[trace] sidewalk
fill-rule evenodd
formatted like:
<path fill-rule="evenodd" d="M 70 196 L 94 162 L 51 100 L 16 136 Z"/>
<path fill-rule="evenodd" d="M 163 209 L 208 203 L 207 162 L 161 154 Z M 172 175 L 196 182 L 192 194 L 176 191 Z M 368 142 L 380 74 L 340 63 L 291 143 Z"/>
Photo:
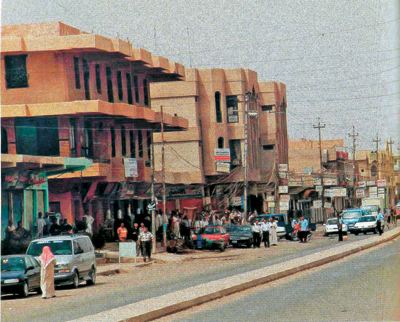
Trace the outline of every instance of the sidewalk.
<path fill-rule="evenodd" d="M 392 240 L 400 235 L 400 227 L 396 227 L 380 236 L 375 236 L 370 238 L 349 243 L 345 242 L 337 247 L 270 266 L 244 273 L 199 285 L 153 298 L 141 301 L 117 308 L 74 320 L 71 322 L 100 321 L 108 322 L 123 321 L 149 321 L 198 305 L 238 292 L 288 276 L 304 270 L 319 266 L 345 257 L 350 255 Z"/>

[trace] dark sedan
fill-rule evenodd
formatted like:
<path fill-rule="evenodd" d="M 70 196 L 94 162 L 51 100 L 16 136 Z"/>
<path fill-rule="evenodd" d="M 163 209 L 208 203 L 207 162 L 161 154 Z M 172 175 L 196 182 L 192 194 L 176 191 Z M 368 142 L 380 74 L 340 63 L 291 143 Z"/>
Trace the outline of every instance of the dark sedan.
<path fill-rule="evenodd" d="M 27 297 L 30 291 L 35 291 L 40 294 L 41 293 L 40 282 L 40 266 L 33 256 L 27 255 L 10 255 L 1 257 L 1 290 L 2 294 L 17 294 L 23 297 Z"/>
<path fill-rule="evenodd" d="M 241 226 L 232 226 L 230 233 L 229 243 L 234 247 L 240 246 L 244 246 L 251 247 L 253 244 L 253 236 L 252 227 L 249 225 L 245 225 Z"/>

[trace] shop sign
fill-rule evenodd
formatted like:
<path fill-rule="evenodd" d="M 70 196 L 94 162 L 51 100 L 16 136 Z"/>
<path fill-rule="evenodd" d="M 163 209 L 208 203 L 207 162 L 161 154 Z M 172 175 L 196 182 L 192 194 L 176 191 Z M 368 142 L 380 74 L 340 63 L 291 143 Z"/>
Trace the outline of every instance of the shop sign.
<path fill-rule="evenodd" d="M 41 185 L 45 183 L 46 183 L 46 176 L 42 173 L 33 173 L 29 171 L 15 171 L 5 175 L 4 182 L 4 189 L 14 188 L 15 189 L 23 189 L 31 185 Z"/>
<path fill-rule="evenodd" d="M 279 210 L 282 211 L 288 211 L 289 209 L 289 203 L 287 202 L 282 202 L 282 200 L 279 204 Z"/>
<path fill-rule="evenodd" d="M 324 196 L 329 198 L 334 197 L 332 189 L 325 189 L 324 192 Z"/>
<path fill-rule="evenodd" d="M 376 187 L 371 187 L 369 188 L 369 192 L 370 196 L 372 194 L 377 194 L 378 192 L 378 188 Z"/>
<path fill-rule="evenodd" d="M 215 161 L 225 162 L 229 162 L 231 161 L 230 150 L 229 148 L 226 148 L 222 149 L 215 149 Z"/>
<path fill-rule="evenodd" d="M 374 181 L 367 181 L 366 184 L 368 186 L 375 186 L 376 184 L 376 182 Z"/>
<path fill-rule="evenodd" d="M 386 193 L 385 188 L 378 188 L 378 192 L 377 190 L 378 194 L 385 194 Z"/>
<path fill-rule="evenodd" d="M 289 202 L 290 200 L 290 195 L 288 194 L 284 194 L 280 195 L 280 201 L 283 202 Z"/>
<path fill-rule="evenodd" d="M 138 166 L 137 159 L 135 158 L 124 158 L 125 176 L 126 177 L 138 177 Z"/>
<path fill-rule="evenodd" d="M 289 192 L 288 186 L 279 186 L 279 193 L 286 194 Z"/>
<path fill-rule="evenodd" d="M 314 185 L 317 186 L 321 186 L 322 185 L 321 180 L 321 178 L 313 178 L 314 182 Z"/>
<path fill-rule="evenodd" d="M 327 209 L 331 209 L 332 208 L 332 204 L 329 202 L 325 202 L 324 204 L 324 208 Z"/>
<path fill-rule="evenodd" d="M 230 163 L 228 162 L 216 162 L 216 170 L 217 172 L 230 173 Z"/>
<path fill-rule="evenodd" d="M 318 193 L 322 193 L 323 189 L 323 186 L 322 185 L 318 185 L 314 188 L 316 188 L 316 190 Z"/>
<path fill-rule="evenodd" d="M 356 198 L 364 198 L 365 196 L 365 189 L 356 189 Z"/>
<path fill-rule="evenodd" d="M 333 186 L 338 185 L 338 181 L 337 178 L 323 178 L 323 185 L 326 186 Z"/>
<path fill-rule="evenodd" d="M 366 181 L 358 181 L 360 182 L 356 182 L 356 187 L 359 188 L 365 188 L 367 186 Z"/>
<path fill-rule="evenodd" d="M 275 196 L 267 196 L 267 201 L 269 202 L 273 202 L 275 200 L 274 197 Z"/>
<path fill-rule="evenodd" d="M 284 178 L 287 179 L 288 177 L 288 172 L 283 171 L 279 171 L 279 176 L 280 178 Z"/>
<path fill-rule="evenodd" d="M 290 186 L 299 186 L 299 187 L 303 185 L 302 180 L 301 178 L 290 178 L 288 184 Z"/>
<path fill-rule="evenodd" d="M 370 193 L 369 196 L 371 198 L 378 198 L 378 194 L 376 193 Z"/>
<path fill-rule="evenodd" d="M 268 207 L 270 208 L 274 208 L 275 206 L 275 202 L 274 202 L 270 201 L 272 202 L 268 202 Z"/>
<path fill-rule="evenodd" d="M 231 205 L 236 206 L 241 206 L 242 204 L 242 197 L 233 197 L 231 203 Z"/>
<path fill-rule="evenodd" d="M 377 186 L 380 187 L 385 187 L 387 186 L 387 182 L 386 179 L 381 179 L 377 180 Z"/>
<path fill-rule="evenodd" d="M 287 172 L 288 170 L 288 164 L 279 164 L 278 166 L 278 170 L 283 172 Z"/>
<path fill-rule="evenodd" d="M 322 208 L 322 200 L 314 200 L 313 203 L 313 207 L 316 208 Z"/>
<path fill-rule="evenodd" d="M 347 189 L 345 188 L 332 188 L 331 191 L 331 196 L 334 197 L 346 197 L 347 195 Z"/>

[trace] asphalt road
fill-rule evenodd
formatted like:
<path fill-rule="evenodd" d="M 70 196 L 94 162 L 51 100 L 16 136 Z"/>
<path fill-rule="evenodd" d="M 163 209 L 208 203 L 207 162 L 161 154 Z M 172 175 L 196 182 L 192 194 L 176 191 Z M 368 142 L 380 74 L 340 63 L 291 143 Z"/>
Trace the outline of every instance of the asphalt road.
<path fill-rule="evenodd" d="M 303 256 L 336 246 L 338 237 L 325 238 L 317 235 L 310 243 L 304 244 L 286 241 L 279 243 L 278 247 L 267 249 L 228 249 L 225 253 L 210 253 L 210 255 L 217 256 L 221 254 L 225 256 L 230 254 L 239 256 L 228 259 L 221 260 L 217 258 L 206 260 L 159 264 L 134 270 L 129 274 L 125 274 L 109 277 L 99 277 L 96 285 L 92 287 L 83 286 L 76 290 L 64 288 L 56 290 L 57 298 L 47 300 L 43 300 L 38 296 L 32 295 L 26 299 L 18 299 L 8 296 L 2 296 L 2 321 L 38 321 L 43 322 L 66 321 L 133 303 L 211 281 L 282 262 L 298 257 Z M 358 236 L 350 235 L 350 241 L 368 238 L 374 235 Z"/>
<path fill-rule="evenodd" d="M 298 276 L 294 276 L 216 301 L 156 321 L 168 321 L 205 321 L 209 322 L 228 321 L 237 322 L 250 321 L 400 321 L 400 237 L 392 242 L 352 256 L 331 264 L 302 273 Z"/>

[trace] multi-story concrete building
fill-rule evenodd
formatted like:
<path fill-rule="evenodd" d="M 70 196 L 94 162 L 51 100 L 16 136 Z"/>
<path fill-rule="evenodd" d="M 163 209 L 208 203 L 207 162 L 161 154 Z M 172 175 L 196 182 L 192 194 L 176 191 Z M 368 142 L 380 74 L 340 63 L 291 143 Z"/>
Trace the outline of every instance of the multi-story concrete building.
<path fill-rule="evenodd" d="M 131 44 L 120 39 L 112 39 L 93 34 L 88 34 L 60 22 L 3 26 L 1 44 L 1 69 L 3 78 L 1 86 L 2 122 L 2 170 L 4 161 L 13 162 L 11 155 L 21 157 L 19 170 L 32 163 L 43 166 L 55 158 L 71 173 L 56 172 L 48 181 L 48 194 L 42 207 L 34 207 L 27 216 L 31 226 L 35 220 L 37 210 L 59 212 L 72 223 L 87 211 L 96 218 L 95 225 L 100 224 L 107 215 L 121 218 L 131 212 L 145 208 L 144 199 L 150 198 L 148 191 L 150 183 L 150 163 L 152 132 L 160 128 L 160 113 L 151 109 L 149 86 L 152 82 L 182 80 L 185 75 L 184 67 L 165 58 L 151 55 L 147 50 L 132 48 Z M 165 114 L 163 120 L 166 131 L 187 129 L 187 120 L 176 115 L 176 111 L 171 110 L 176 116 Z"/>
<path fill-rule="evenodd" d="M 207 206 L 213 209 L 222 209 L 230 204 L 239 206 L 243 205 L 243 184 L 245 180 L 244 162 L 245 158 L 246 120 L 246 104 L 252 117 L 248 116 L 248 155 L 249 209 L 263 210 L 266 206 L 265 199 L 274 189 L 277 164 L 287 164 L 286 88 L 284 84 L 275 82 L 258 82 L 256 71 L 244 69 L 187 69 L 185 82 L 156 83 L 151 85 L 152 107 L 159 112 L 161 105 L 168 114 L 178 111 L 180 115 L 188 119 L 189 127 L 187 132 L 168 133 L 164 136 L 166 177 L 169 201 L 167 209 L 196 207 L 198 211 Z M 157 178 L 161 181 L 161 137 L 158 133 L 155 137 L 155 157 Z M 248 97 L 249 101 L 246 103 L 246 93 L 250 93 Z M 228 162 L 215 162 L 219 160 Z"/>

